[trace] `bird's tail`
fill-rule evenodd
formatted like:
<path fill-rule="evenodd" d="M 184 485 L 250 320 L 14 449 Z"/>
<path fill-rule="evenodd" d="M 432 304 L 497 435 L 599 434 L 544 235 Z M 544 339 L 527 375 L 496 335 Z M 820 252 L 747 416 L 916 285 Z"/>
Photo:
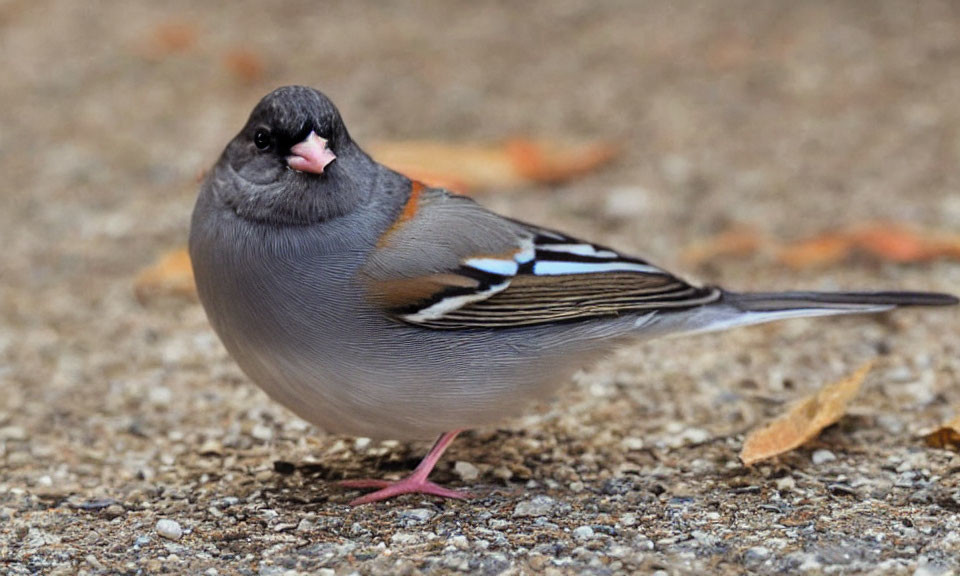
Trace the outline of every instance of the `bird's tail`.
<path fill-rule="evenodd" d="M 871 312 L 906 306 L 938 306 L 957 305 L 959 301 L 954 295 L 926 292 L 756 292 L 740 293 L 724 291 L 721 301 L 747 312 L 771 312 L 804 310 L 839 314 L 846 313 Z"/>
<path fill-rule="evenodd" d="M 667 324 L 674 324 L 671 333 L 709 332 L 785 319 L 833 315 L 882 312 L 904 306 L 948 306 L 960 303 L 956 296 L 939 293 L 917 292 L 763 292 L 743 293 L 722 291 L 720 300 L 700 308 L 679 313 L 672 319 L 663 318 Z"/>

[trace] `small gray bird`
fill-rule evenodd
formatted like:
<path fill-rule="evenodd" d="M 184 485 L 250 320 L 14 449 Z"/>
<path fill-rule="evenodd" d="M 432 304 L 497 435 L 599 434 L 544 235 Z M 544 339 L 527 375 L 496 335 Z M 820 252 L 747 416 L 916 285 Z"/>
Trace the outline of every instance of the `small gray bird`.
<path fill-rule="evenodd" d="M 329 431 L 375 438 L 411 439 L 441 436 L 428 455 L 409 477 L 398 482 L 371 480 L 344 482 L 347 487 L 379 489 L 352 502 L 362 504 L 414 492 L 461 499 L 467 494 L 440 487 L 426 479 L 439 458 L 461 430 L 489 425 L 518 414 L 529 401 L 543 398 L 571 373 L 624 341 L 729 328 L 788 318 L 885 311 L 903 305 L 952 305 L 958 299 L 944 294 L 903 292 L 849 293 L 738 293 L 711 286 L 697 287 L 643 260 L 558 232 L 497 215 L 468 198 L 426 186 L 375 162 L 351 139 L 335 106 L 318 90 L 295 86 L 276 89 L 257 105 L 240 133 L 230 142 L 202 186 L 192 219 L 189 247 L 200 298 L 214 329 L 243 371 L 269 395 L 305 419 Z"/>

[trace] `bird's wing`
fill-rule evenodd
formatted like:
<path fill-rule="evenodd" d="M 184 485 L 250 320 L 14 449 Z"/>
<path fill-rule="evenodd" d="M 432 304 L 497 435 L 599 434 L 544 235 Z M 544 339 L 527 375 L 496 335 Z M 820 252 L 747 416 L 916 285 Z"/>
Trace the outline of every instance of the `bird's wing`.
<path fill-rule="evenodd" d="M 718 289 L 695 287 L 649 263 L 567 235 L 505 218 L 489 211 L 469 199 L 439 190 L 422 189 L 415 184 L 409 201 L 393 226 L 383 235 L 363 270 L 370 296 L 394 318 L 407 323 L 435 329 L 507 328 L 694 307 L 717 300 L 721 295 Z"/>

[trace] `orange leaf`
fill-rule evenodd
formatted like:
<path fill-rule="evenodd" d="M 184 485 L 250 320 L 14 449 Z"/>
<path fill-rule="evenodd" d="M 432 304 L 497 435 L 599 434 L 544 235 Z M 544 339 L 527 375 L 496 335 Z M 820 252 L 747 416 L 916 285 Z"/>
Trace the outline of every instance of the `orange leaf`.
<path fill-rule="evenodd" d="M 931 260 L 942 257 L 960 258 L 960 236 L 914 230 L 895 224 L 877 224 L 865 228 L 857 234 L 857 243 L 860 248 L 871 255 L 890 261 L 907 263 Z"/>
<path fill-rule="evenodd" d="M 922 262 L 940 258 L 960 259 L 960 235 L 913 229 L 897 223 L 872 223 L 827 233 L 801 242 L 783 247 L 777 255 L 783 263 L 795 268 L 807 268 L 835 264 L 859 253 L 884 261 L 900 263 Z"/>
<path fill-rule="evenodd" d="M 266 69 L 263 59 L 257 54 L 249 50 L 242 48 L 235 48 L 226 53 L 223 60 L 224 65 L 227 70 L 233 77 L 242 82 L 249 84 L 254 84 L 263 78 Z"/>
<path fill-rule="evenodd" d="M 172 54 L 186 52 L 194 46 L 197 40 L 198 32 L 195 26 L 189 22 L 174 20 L 157 24 L 148 37 L 148 42 L 145 48 L 148 56 L 152 58 L 160 58 Z"/>
<path fill-rule="evenodd" d="M 682 255 L 683 260 L 690 266 L 698 266 L 719 257 L 730 256 L 746 256 L 758 252 L 764 243 L 764 237 L 754 228 L 737 226 L 729 229 L 709 239 L 691 244 L 684 251 Z"/>
<path fill-rule="evenodd" d="M 196 299 L 196 289 L 189 254 L 184 248 L 164 254 L 153 264 L 140 272 L 134 282 L 134 291 L 138 300 L 143 304 L 160 297 L 164 296 L 190 300 Z"/>
<path fill-rule="evenodd" d="M 458 192 L 499 188 L 515 188 L 535 183 L 555 183 L 571 179 L 596 169 L 614 158 L 617 152 L 615 147 L 603 143 L 566 144 L 518 139 L 499 145 L 463 144 L 429 141 L 378 142 L 370 147 L 372 155 L 379 161 L 409 176 L 433 186 L 446 187 Z"/>
<path fill-rule="evenodd" d="M 845 413 L 848 403 L 855 397 L 872 365 L 871 361 L 845 379 L 825 386 L 818 392 L 795 405 L 785 414 L 761 428 L 752 431 L 745 440 L 740 456 L 741 461 L 747 466 L 792 450 L 814 438 L 825 428 L 838 421 Z"/>
<path fill-rule="evenodd" d="M 784 263 L 794 268 L 808 268 L 835 264 L 847 258 L 852 250 L 852 242 L 848 235 L 841 233 L 831 233 L 782 248 L 779 252 L 778 257 Z"/>
<path fill-rule="evenodd" d="M 557 183 L 566 181 L 593 171 L 613 160 L 618 153 L 618 147 L 607 143 L 570 144 L 547 141 L 536 141 L 520 138 L 506 142 L 504 149 L 510 157 L 517 173 L 523 177 L 535 182 L 546 183 Z"/>
<path fill-rule="evenodd" d="M 936 448 L 945 449 L 960 450 L 960 415 L 958 417 L 947 423 L 925 436 L 926 443 L 930 446 Z"/>

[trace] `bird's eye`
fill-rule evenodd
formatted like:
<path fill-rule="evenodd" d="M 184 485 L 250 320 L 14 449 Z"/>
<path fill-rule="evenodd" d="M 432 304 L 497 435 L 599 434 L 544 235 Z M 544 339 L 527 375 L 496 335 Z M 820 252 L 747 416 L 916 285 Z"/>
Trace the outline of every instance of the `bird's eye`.
<path fill-rule="evenodd" d="M 271 139 L 271 134 L 269 130 L 264 128 L 260 128 L 255 132 L 254 139 L 254 143 L 257 148 L 261 150 L 265 150 L 270 147 Z"/>

